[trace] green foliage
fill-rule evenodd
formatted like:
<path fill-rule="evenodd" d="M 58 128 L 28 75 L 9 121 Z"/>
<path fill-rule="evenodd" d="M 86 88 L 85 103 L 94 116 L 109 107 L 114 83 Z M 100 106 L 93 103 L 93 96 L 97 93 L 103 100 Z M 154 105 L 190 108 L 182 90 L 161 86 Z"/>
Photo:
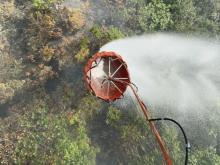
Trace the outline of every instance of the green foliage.
<path fill-rule="evenodd" d="M 64 104 L 68 104 L 70 102 L 71 104 L 72 100 L 73 99 L 74 99 L 76 95 L 74 91 L 72 86 L 66 86 L 64 87 L 63 88 L 63 94 L 64 92 L 62 99 L 63 97 L 63 100 Z"/>
<path fill-rule="evenodd" d="M 70 164 L 85 165 L 83 164 L 91 165 L 95 164 L 96 160 L 95 160 L 98 149 L 92 146 L 90 140 L 87 135 L 87 131 L 85 127 L 85 122 L 82 122 L 80 118 L 78 113 L 74 114 L 69 114 L 65 113 L 57 115 L 49 113 L 47 107 L 40 107 L 36 109 L 32 109 L 32 112 L 28 112 L 23 116 L 20 119 L 18 124 L 22 127 L 22 134 L 19 139 L 15 147 L 15 151 L 12 159 L 14 163 L 19 164 L 28 164 L 26 163 L 35 164 Z"/>
<path fill-rule="evenodd" d="M 0 83 L 0 104 L 6 103 L 9 99 L 13 99 L 12 98 L 15 94 L 15 92 L 21 89 L 22 89 L 23 85 L 24 87 L 25 81 L 23 80 L 12 80 L 6 83 Z"/>
<path fill-rule="evenodd" d="M 66 63 L 83 62 L 88 55 L 90 51 L 88 46 L 80 46 L 80 51 L 77 47 L 78 42 L 82 37 L 82 33 L 76 37 L 74 36 L 77 31 L 82 28 L 85 22 L 84 15 L 83 11 L 81 9 L 73 10 L 68 8 L 58 7 L 55 10 L 55 4 L 53 3 L 58 3 L 58 1 L 54 1 L 43 1 L 42 3 L 50 4 L 50 10 L 37 10 L 30 8 L 27 12 L 27 17 L 23 18 L 26 25 L 24 28 L 24 43 L 26 51 L 24 54 L 25 56 L 24 61 L 26 65 L 25 71 L 26 78 L 28 78 L 30 83 L 28 84 L 36 85 L 43 84 L 45 80 L 53 78 L 58 76 L 58 72 L 61 67 L 67 67 Z M 47 65 L 51 69 L 46 73 L 44 69 Z"/>
<path fill-rule="evenodd" d="M 0 65 L 0 81 L 6 81 L 10 79 L 15 79 L 20 77 L 22 73 L 24 66 L 21 59 L 20 60 L 16 60 L 15 57 L 10 56 L 7 54 L 5 54 L 1 56 L 1 53 L 0 56 L 1 60 Z"/>
<path fill-rule="evenodd" d="M 151 0 L 147 1 L 139 0 L 129 0 L 119 4 L 110 2 L 106 0 L 100 3 L 102 7 L 98 6 L 96 10 L 103 9 L 101 19 L 105 19 L 108 25 L 114 25 L 118 27 L 124 31 L 128 34 L 138 34 L 146 32 L 165 31 L 173 31 L 178 32 L 204 34 L 214 36 L 218 33 L 219 35 L 219 19 L 218 14 L 220 10 L 220 3 L 216 0 L 211 1 L 207 0 Z"/>
<path fill-rule="evenodd" d="M 89 46 L 90 42 L 88 38 L 86 37 L 82 39 L 80 45 L 80 49 L 75 56 L 75 57 L 78 63 L 79 62 L 83 62 L 86 58 L 87 56 L 88 58 L 89 53 L 90 49 L 89 51 Z"/>
<path fill-rule="evenodd" d="M 125 164 L 160 164 L 164 161 L 160 157 L 160 152 L 157 147 L 153 137 L 151 133 L 147 122 L 133 113 L 128 112 L 128 113 L 122 111 L 112 106 L 110 106 L 107 113 L 105 122 L 108 127 L 104 131 L 103 135 L 101 135 L 101 141 L 106 144 L 99 145 L 102 147 L 101 150 L 108 150 L 109 154 L 105 156 L 105 153 L 99 153 L 99 157 L 106 157 L 106 159 L 110 159 L 110 161 L 114 163 Z M 114 157 L 110 156 L 114 154 Z"/>
<path fill-rule="evenodd" d="M 73 10 L 68 10 L 68 20 L 69 28 L 73 30 L 74 32 L 74 30 L 78 30 L 84 26 L 86 22 L 85 15 L 84 15 L 82 10 L 78 9 L 71 9 Z"/>
<path fill-rule="evenodd" d="M 203 149 L 205 150 L 200 150 L 193 152 L 191 156 L 190 157 L 190 164 L 195 165 L 216 165 L 220 164 L 220 156 L 217 155 L 213 149 Z"/>
<path fill-rule="evenodd" d="M 141 8 L 139 12 L 140 12 L 139 19 L 139 23 L 142 30 L 147 31 L 162 30 L 166 30 L 168 27 L 172 22 L 171 18 L 171 14 L 169 10 L 169 6 L 165 5 L 162 0 L 153 0 L 146 6 Z"/>
<path fill-rule="evenodd" d="M 82 84 L 80 71 L 77 67 L 81 68 L 81 64 L 75 64 L 75 62 L 83 63 L 88 56 L 98 51 L 100 47 L 110 41 L 130 35 L 161 31 L 209 34 L 213 36 L 219 36 L 220 28 L 219 24 L 220 20 L 219 13 L 220 9 L 218 0 L 114 0 L 104 0 L 88 1 L 93 4 L 85 3 L 84 7 L 74 8 L 55 6 L 62 0 L 32 0 L 32 5 L 24 6 L 24 2 L 7 1 L 0 4 L 0 21 L 4 27 L 0 29 L 1 36 L 7 35 L 12 37 L 0 39 L 0 104 L 4 104 L 12 99 L 18 90 L 22 90 L 25 96 L 25 82 L 36 85 L 28 96 L 34 94 L 29 98 L 25 98 L 20 101 L 14 101 L 8 103 L 9 117 L 0 120 L 0 164 L 72 164 L 81 165 L 105 164 L 109 161 L 113 164 L 125 164 L 138 165 L 147 164 L 151 165 L 162 164 L 164 161 L 156 141 L 149 128 L 148 122 L 133 113 L 121 111 L 112 105 L 108 108 L 95 97 L 86 94 L 82 88 Z M 215 165 L 220 164 L 219 156 L 215 152 L 214 148 L 216 144 L 216 128 L 219 122 L 209 118 L 211 124 L 208 126 L 198 121 L 198 126 L 193 123 L 193 127 L 199 132 L 205 132 L 204 136 L 187 131 L 191 136 L 190 142 L 194 145 L 190 155 L 190 164 L 206 164 Z M 158 128 L 175 164 L 183 164 L 184 158 L 184 146 L 180 132 L 173 128 L 162 123 L 157 125 Z M 7 23 L 10 23 L 11 31 L 5 31 Z M 46 91 L 47 86 L 54 86 L 54 90 Z M 38 103 L 38 98 L 45 98 L 45 101 Z M 53 79 L 51 84 L 47 80 L 56 77 L 57 82 Z M 87 17 L 86 11 L 94 13 Z M 6 105 L 0 105 L 1 111 Z M 21 80 L 24 76 L 24 72 L 27 79 Z M 82 5 L 81 1 L 73 1 Z M 55 73 L 61 71 L 61 76 Z M 101 153 L 99 150 L 96 144 L 101 148 Z M 43 85 L 41 89 L 39 81 Z M 73 76 L 73 72 L 78 73 Z M 214 115 L 218 113 L 213 111 Z M 18 55 L 22 54 L 22 58 Z"/>
<path fill-rule="evenodd" d="M 108 124 L 116 127 L 118 126 L 114 124 L 116 123 L 120 120 L 122 115 L 120 111 L 121 110 L 119 110 L 116 108 L 112 106 L 111 105 L 108 109 L 107 117 L 106 122 Z"/>
<path fill-rule="evenodd" d="M 217 36 L 215 35 L 219 33 L 219 23 L 218 25 L 219 19 L 217 15 L 217 14 L 220 8 L 219 7 L 219 2 L 215 1 L 203 0 L 171 0 L 173 1 L 168 0 L 164 0 L 164 2 L 168 7 L 169 5 L 171 15 L 172 23 L 168 28 L 175 31 L 189 33 L 195 33 L 204 34 L 212 36 Z"/>
<path fill-rule="evenodd" d="M 47 61 L 52 60 L 50 59 L 54 56 L 55 50 L 54 48 L 50 47 L 47 45 L 45 45 L 42 49 L 42 53 L 44 61 Z"/>
<path fill-rule="evenodd" d="M 173 164 L 182 164 L 183 161 L 184 163 L 185 157 L 184 159 L 185 153 L 185 144 L 180 141 L 183 141 L 183 135 L 181 134 L 182 133 L 177 131 L 181 131 L 177 129 L 179 128 L 173 128 L 170 124 L 172 123 L 167 123 L 170 125 L 164 124 L 162 127 L 161 132 L 163 139 L 165 142 L 167 148 L 168 148 L 171 158 L 173 162 Z M 181 137 L 178 137 L 179 136 Z"/>
<path fill-rule="evenodd" d="M 32 0 L 32 3 L 33 7 L 39 10 L 47 9 L 54 3 L 56 3 L 61 1 L 63 0 Z"/>
<path fill-rule="evenodd" d="M 184 32 L 187 31 L 189 32 L 193 30 L 197 19 L 197 15 L 195 6 L 194 5 L 192 0 L 183 0 L 185 1 L 179 0 L 173 1 L 165 0 L 165 2 L 170 8 L 171 18 L 173 22 L 171 27 L 170 25 L 170 28 L 176 31 Z"/>
<path fill-rule="evenodd" d="M 117 3 L 110 3 L 109 1 L 99 2 L 103 5 L 102 7 L 104 11 L 103 10 L 103 15 L 106 17 L 102 19 L 107 19 L 108 22 L 109 20 L 109 25 L 115 25 L 121 29 L 119 30 L 122 30 L 132 34 L 135 33 L 154 31 L 160 30 L 160 31 L 164 30 L 168 30 L 168 29 L 172 23 L 172 20 L 170 10 L 170 6 L 165 4 L 162 0 L 153 0 L 149 1 L 139 0 L 141 1 L 135 0 L 129 0 L 122 3 L 120 4 L 122 5 L 117 5 Z"/>
<path fill-rule="evenodd" d="M 101 46 L 113 40 L 118 39 L 125 37 L 125 35 L 123 33 L 118 27 L 110 26 L 108 28 L 104 28 L 104 27 L 98 25 L 94 25 L 90 30 L 91 33 L 93 37 L 97 44 L 97 45 Z"/>
<path fill-rule="evenodd" d="M 87 95 L 87 96 L 82 98 L 79 103 L 77 108 L 78 110 L 79 112 L 80 110 L 81 116 L 82 118 L 88 121 L 89 120 L 93 119 L 95 115 L 96 115 L 100 112 L 101 106 L 100 101 L 96 99 L 97 98 L 91 95 Z"/>
<path fill-rule="evenodd" d="M 148 164 L 152 165 L 159 164 L 163 164 L 164 161 L 154 136 L 152 135 L 151 131 L 148 126 L 148 122 L 134 115 L 121 112 L 121 111 L 116 108 L 111 106 L 108 111 L 106 119 L 106 123 L 112 128 L 115 133 L 114 138 L 110 143 L 110 145 L 115 145 L 112 149 L 111 154 L 115 155 L 119 155 L 119 157 L 126 157 L 127 161 L 123 160 L 117 160 L 123 164 Z M 174 164 L 183 164 L 185 157 L 185 145 L 183 141 L 183 136 L 178 129 L 164 123 L 160 123 L 160 125 L 157 125 L 168 150 L 170 154 L 172 160 Z M 219 164 L 219 156 L 212 150 L 194 149 L 190 155 L 190 164 L 211 164 L 215 165 Z M 109 132 L 111 134 L 112 131 Z M 105 134 L 108 132 L 106 131 Z"/>
<path fill-rule="evenodd" d="M 103 35 L 103 31 L 101 27 L 97 25 L 95 25 L 91 28 L 90 32 L 98 39 L 102 39 L 101 38 Z"/>
<path fill-rule="evenodd" d="M 125 36 L 120 29 L 116 27 L 110 26 L 111 27 L 107 30 L 107 34 L 105 35 L 107 35 L 107 39 L 110 41 L 117 39 L 119 39 L 125 37 Z"/>

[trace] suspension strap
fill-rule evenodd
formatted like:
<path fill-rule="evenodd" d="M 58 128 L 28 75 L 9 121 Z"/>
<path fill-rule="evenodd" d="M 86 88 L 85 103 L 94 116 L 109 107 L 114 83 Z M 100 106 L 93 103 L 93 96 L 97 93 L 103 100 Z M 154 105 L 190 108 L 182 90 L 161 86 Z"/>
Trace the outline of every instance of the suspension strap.
<path fill-rule="evenodd" d="M 160 149 L 163 155 L 163 157 L 167 165 L 171 165 L 173 164 L 171 159 L 169 155 L 169 153 L 165 146 L 163 141 L 154 123 L 155 122 L 150 121 L 149 124 L 152 131 L 160 147 Z M 134 94 L 139 104 L 144 115 L 146 119 L 147 120 L 151 119 L 150 114 L 147 108 L 143 102 L 137 94 L 133 86 L 129 83 L 124 81 L 118 80 L 113 80 L 116 81 L 123 83 L 126 83 L 132 90 L 132 91 Z"/>

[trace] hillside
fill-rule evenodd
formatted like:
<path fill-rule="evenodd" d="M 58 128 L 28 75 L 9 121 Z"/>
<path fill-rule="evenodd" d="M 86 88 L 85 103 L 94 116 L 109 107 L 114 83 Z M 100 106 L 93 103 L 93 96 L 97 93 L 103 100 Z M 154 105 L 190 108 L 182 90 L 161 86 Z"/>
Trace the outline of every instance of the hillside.
<path fill-rule="evenodd" d="M 83 79 L 83 68 L 87 60 L 105 44 L 114 40 L 136 35 L 149 34 L 159 32 L 168 32 L 179 33 L 189 36 L 201 36 L 218 40 L 220 36 L 220 1 L 214 0 L 78 0 L 0 0 L 0 164 L 6 165 L 17 164 L 27 164 L 46 165 L 50 164 L 81 165 L 111 165 L 164 164 L 163 158 L 147 123 L 137 111 L 136 103 L 131 101 L 125 105 L 109 104 L 95 97 L 86 90 Z M 206 134 L 208 140 L 204 137 L 199 140 L 199 134 L 190 140 L 192 147 L 189 159 L 191 165 L 215 165 L 220 164 L 220 135 L 219 120 L 206 123 L 204 127 L 197 123 L 196 129 Z M 182 135 L 178 128 L 167 123 L 158 123 L 157 126 L 165 141 L 175 165 L 184 164 L 184 143 Z M 165 106 L 160 109 L 167 110 Z M 214 108 L 220 110 L 219 106 Z"/>

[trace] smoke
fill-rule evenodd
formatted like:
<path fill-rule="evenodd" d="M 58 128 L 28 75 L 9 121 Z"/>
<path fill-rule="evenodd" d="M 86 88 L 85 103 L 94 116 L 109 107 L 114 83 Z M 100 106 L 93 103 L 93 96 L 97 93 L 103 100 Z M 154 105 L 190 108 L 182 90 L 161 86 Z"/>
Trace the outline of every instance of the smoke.
<path fill-rule="evenodd" d="M 80 6 L 80 2 L 81 4 L 80 0 L 64 0 L 66 1 L 62 2 L 62 6 L 63 5 L 67 7 L 69 7 L 72 8 L 70 7 L 77 8 L 75 7 L 79 8 Z"/>
<path fill-rule="evenodd" d="M 185 117 L 193 119 L 193 118 L 198 117 L 210 119 L 210 115 L 215 116 L 216 121 L 220 122 L 220 44 L 216 41 L 207 41 L 203 39 L 194 38 L 190 38 L 175 34 L 167 34 L 160 33 L 133 37 L 114 41 L 103 46 L 99 51 L 113 51 L 121 55 L 128 65 L 128 69 L 131 77 L 131 81 L 137 85 L 139 89 L 138 93 L 154 113 L 160 116 L 163 115 L 174 117 L 178 117 L 183 123 L 190 120 Z M 161 111 L 166 109 L 170 109 L 173 111 Z"/>

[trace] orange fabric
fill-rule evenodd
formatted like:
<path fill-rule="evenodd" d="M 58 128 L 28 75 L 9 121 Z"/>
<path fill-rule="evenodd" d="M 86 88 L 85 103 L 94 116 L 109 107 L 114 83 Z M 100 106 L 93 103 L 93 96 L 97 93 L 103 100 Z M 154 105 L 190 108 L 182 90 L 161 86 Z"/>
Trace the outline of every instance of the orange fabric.
<path fill-rule="evenodd" d="M 172 161 L 169 155 L 169 153 L 166 148 L 162 139 L 159 133 L 156 128 L 156 127 L 153 122 L 148 123 L 150 124 L 150 127 L 153 133 L 154 134 L 157 141 L 160 147 L 160 149 L 163 155 L 164 159 L 165 160 L 167 165 L 172 165 Z M 144 115 L 148 121 L 150 119 L 150 115 L 145 105 L 141 100 L 133 88 L 132 85 L 129 85 L 131 88 L 136 97 Z"/>

